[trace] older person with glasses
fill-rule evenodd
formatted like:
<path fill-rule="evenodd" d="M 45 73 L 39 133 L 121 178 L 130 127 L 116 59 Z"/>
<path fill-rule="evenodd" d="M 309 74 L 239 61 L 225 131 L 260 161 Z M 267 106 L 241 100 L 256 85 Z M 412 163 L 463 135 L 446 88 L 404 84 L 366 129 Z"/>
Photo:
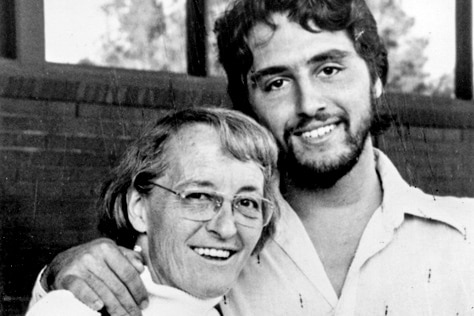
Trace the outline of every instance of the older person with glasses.
<path fill-rule="evenodd" d="M 99 228 L 105 235 L 124 247 L 137 249 L 142 254 L 146 267 L 141 277 L 149 293 L 149 303 L 142 315 L 221 315 L 218 303 L 226 304 L 225 295 L 236 281 L 248 260 L 259 260 L 256 256 L 275 229 L 275 222 L 279 212 L 277 205 L 277 147 L 270 133 L 249 118 L 237 112 L 223 109 L 193 109 L 171 113 L 150 127 L 129 147 L 118 166 L 112 171 L 110 179 L 104 183 L 100 199 L 101 211 Z M 28 316 L 49 315 L 100 315 L 78 300 L 67 290 L 51 291 L 29 310 Z"/>

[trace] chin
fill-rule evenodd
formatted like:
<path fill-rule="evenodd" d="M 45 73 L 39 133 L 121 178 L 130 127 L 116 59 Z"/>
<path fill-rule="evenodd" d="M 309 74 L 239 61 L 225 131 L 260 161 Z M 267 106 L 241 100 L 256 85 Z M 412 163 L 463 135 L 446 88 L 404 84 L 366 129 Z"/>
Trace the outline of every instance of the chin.
<path fill-rule="evenodd" d="M 328 189 L 334 186 L 337 182 L 351 171 L 357 163 L 363 148 L 352 148 L 342 153 L 338 153 L 324 154 L 324 158 L 337 156 L 337 159 L 320 159 L 316 161 L 313 159 L 304 159 L 304 157 L 299 157 L 294 154 L 288 155 L 281 160 L 281 169 L 285 173 L 282 173 L 289 182 L 294 186 L 306 189 Z"/>

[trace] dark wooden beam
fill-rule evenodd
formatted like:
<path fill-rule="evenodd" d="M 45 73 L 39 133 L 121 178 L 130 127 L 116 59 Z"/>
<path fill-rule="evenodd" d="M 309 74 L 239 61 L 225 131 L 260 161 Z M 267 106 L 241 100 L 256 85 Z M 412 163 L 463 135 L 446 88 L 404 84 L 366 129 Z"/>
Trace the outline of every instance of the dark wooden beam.
<path fill-rule="evenodd" d="M 11 59 L 16 59 L 16 34 L 15 11 L 14 0 L 4 0 L 0 2 L 0 57 Z"/>
<path fill-rule="evenodd" d="M 455 94 L 458 99 L 467 100 L 471 100 L 473 97 L 473 78 L 472 39 L 472 4 L 471 0 L 456 0 L 456 54 L 455 77 Z"/>
<path fill-rule="evenodd" d="M 37 64 L 45 64 L 45 37 L 44 4 L 44 0 L 36 0 L 32 1 L 28 0 L 15 0 L 16 48 L 16 57 L 20 63 Z"/>
<path fill-rule="evenodd" d="M 206 57 L 206 38 L 205 15 L 206 12 L 205 7 L 205 0 L 187 0 L 186 11 L 187 45 L 187 52 L 188 74 L 195 76 L 207 76 Z"/>

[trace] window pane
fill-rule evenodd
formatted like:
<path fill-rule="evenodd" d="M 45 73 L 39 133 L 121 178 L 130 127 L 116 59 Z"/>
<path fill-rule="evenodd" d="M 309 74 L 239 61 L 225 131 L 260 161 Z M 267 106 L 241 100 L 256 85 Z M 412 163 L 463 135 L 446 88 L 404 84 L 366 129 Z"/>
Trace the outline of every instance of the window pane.
<path fill-rule="evenodd" d="M 94 65 L 180 72 L 186 72 L 186 59 L 185 0 L 45 0 L 46 61 L 62 63 L 86 63 Z M 387 90 L 419 93 L 452 95 L 455 52 L 454 19 L 455 2 L 440 0 L 368 0 L 378 22 L 380 30 L 389 49 L 390 69 Z M 208 74 L 221 76 L 224 74 L 217 61 L 217 54 L 213 29 L 214 22 L 232 0 L 207 0 L 207 22 Z"/>
<path fill-rule="evenodd" d="M 388 48 L 390 66 L 387 90 L 401 92 L 411 92 L 431 95 L 435 94 L 452 96 L 454 83 L 455 43 L 455 1 L 435 0 L 368 0 L 369 5 L 372 9 L 379 26 L 379 30 L 383 37 Z"/>
<path fill-rule="evenodd" d="M 46 60 L 52 62 L 78 64 L 84 63 L 103 66 L 150 70 L 161 70 L 177 72 L 186 72 L 185 25 L 185 0 L 44 0 L 45 6 Z"/>

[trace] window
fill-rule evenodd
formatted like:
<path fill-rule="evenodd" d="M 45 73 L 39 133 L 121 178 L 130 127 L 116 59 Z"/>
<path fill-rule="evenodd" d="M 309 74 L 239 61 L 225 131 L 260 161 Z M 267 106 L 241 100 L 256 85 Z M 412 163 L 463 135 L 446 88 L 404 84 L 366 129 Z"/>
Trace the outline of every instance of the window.
<path fill-rule="evenodd" d="M 46 61 L 50 62 L 70 64 L 89 64 L 93 65 L 148 70 L 162 70 L 176 72 L 186 72 L 186 49 L 185 10 L 186 0 L 148 0 L 144 1 L 84 0 L 80 1 L 70 0 L 44 0 L 45 18 Z M 207 36 L 206 40 L 208 75 L 224 75 L 216 61 L 217 55 L 215 44 L 215 37 L 212 31 L 215 20 L 224 10 L 230 0 L 208 0 L 206 4 L 206 20 Z"/>
<path fill-rule="evenodd" d="M 146 0 L 44 0 L 45 5 L 46 61 L 60 63 L 81 64 L 147 70 L 159 70 L 175 72 L 186 72 L 185 0 L 166 0 L 160 1 Z"/>
<path fill-rule="evenodd" d="M 187 69 L 186 40 L 186 0 L 84 0 L 80 1 L 68 0 L 44 0 L 45 5 L 46 53 L 46 60 L 52 62 L 77 64 L 82 63 L 104 66 L 151 70 L 160 70 L 185 73 Z M 388 90 L 426 94 L 453 95 L 454 84 L 455 38 L 455 2 L 440 0 L 421 0 L 417 1 L 401 0 L 367 0 L 373 10 L 390 51 L 391 66 Z M 217 76 L 224 75 L 216 60 L 217 56 L 212 28 L 215 19 L 225 8 L 230 0 L 206 0 L 206 53 L 207 75 Z"/>
<path fill-rule="evenodd" d="M 379 26 L 379 30 L 388 48 L 390 66 L 387 90 L 398 92 L 408 92 L 424 94 L 438 94 L 450 96 L 453 92 L 454 82 L 455 38 L 454 34 L 455 18 L 455 5 L 454 1 L 434 0 L 420 0 L 416 1 L 406 0 L 368 0 Z"/>

